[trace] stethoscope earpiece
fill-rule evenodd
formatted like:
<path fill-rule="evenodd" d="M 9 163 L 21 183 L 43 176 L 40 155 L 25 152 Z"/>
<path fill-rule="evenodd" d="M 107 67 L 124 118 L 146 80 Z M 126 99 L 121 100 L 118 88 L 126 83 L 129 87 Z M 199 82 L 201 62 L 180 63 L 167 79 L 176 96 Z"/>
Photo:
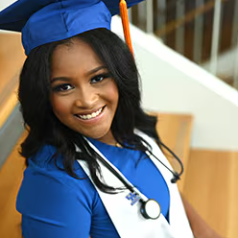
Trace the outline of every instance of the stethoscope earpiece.
<path fill-rule="evenodd" d="M 175 183 L 180 179 L 180 175 L 176 172 L 174 172 L 173 175 L 174 176 L 171 180 L 171 183 Z"/>

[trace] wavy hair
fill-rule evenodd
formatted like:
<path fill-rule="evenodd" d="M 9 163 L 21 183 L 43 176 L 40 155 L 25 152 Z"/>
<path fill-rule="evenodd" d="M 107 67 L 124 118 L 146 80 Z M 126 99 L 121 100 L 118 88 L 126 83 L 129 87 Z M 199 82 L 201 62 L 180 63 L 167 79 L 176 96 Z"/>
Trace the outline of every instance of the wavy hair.
<path fill-rule="evenodd" d="M 77 178 L 73 168 L 74 160 L 81 159 L 87 162 L 93 180 L 97 187 L 104 192 L 111 193 L 115 192 L 115 188 L 109 186 L 101 181 L 100 171 L 100 167 L 97 161 L 100 157 L 88 144 L 85 140 L 82 135 L 70 129 L 60 122 L 54 114 L 51 107 L 49 99 L 50 91 L 50 79 L 52 55 L 58 45 L 65 44 L 69 46 L 73 44 L 73 40 L 78 39 L 83 41 L 90 45 L 100 59 L 107 67 L 118 88 L 119 94 L 119 100 L 117 109 L 111 127 L 113 135 L 118 143 L 125 147 L 143 151 L 149 150 L 149 145 L 145 146 L 143 139 L 134 133 L 135 127 L 154 138 L 158 139 L 155 127 L 157 121 L 156 117 L 147 115 L 141 108 L 141 98 L 139 77 L 137 68 L 134 59 L 127 46 L 117 35 L 106 29 L 96 29 L 78 35 L 68 39 L 43 45 L 32 50 L 25 62 L 20 76 L 19 97 L 20 104 L 25 126 L 28 130 L 28 136 L 21 145 L 21 153 L 26 159 L 27 164 L 29 158 L 35 155 L 44 145 L 49 144 L 57 148 L 57 154 L 53 157 L 57 160 L 57 155 L 62 155 L 64 168 L 67 173 L 72 176 Z M 81 149 L 80 153 L 75 151 L 75 144 Z"/>

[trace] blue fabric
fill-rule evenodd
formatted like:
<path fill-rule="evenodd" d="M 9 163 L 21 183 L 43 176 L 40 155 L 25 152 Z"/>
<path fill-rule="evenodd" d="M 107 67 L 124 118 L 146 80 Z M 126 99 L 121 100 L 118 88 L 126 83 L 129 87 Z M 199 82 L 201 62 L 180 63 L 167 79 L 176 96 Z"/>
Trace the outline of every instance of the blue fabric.
<path fill-rule="evenodd" d="M 0 29 L 14 31 L 22 32 L 22 42 L 27 56 L 33 48 L 51 42 L 65 39 L 90 30 L 98 28 L 103 28 L 110 29 L 111 16 L 119 13 L 119 0 L 102 0 L 104 1 L 96 0 L 18 0 L 6 9 L 0 12 Z M 128 8 L 144 0 L 127 0 Z"/>
<path fill-rule="evenodd" d="M 34 157 L 29 160 L 29 165 L 24 173 L 24 178 L 17 199 L 17 209 L 22 215 L 22 228 L 24 238 L 89 238 L 90 235 L 93 238 L 113 238 L 119 237 L 117 232 L 107 213 L 101 200 L 96 190 L 90 180 L 77 162 L 74 165 L 74 170 L 79 177 L 85 179 L 79 180 L 71 177 L 64 171 L 58 168 L 63 168 L 63 157 L 59 158 L 56 166 L 52 157 L 56 151 L 54 147 L 50 146 L 46 146 Z M 126 178 L 141 190 L 148 198 L 153 198 L 159 202 L 162 209 L 162 213 L 166 216 L 168 212 L 170 199 L 169 191 L 165 182 L 160 173 L 151 161 L 142 152 L 119 148 L 104 144 L 100 142 L 92 141 L 106 157 L 124 174 Z M 142 158 L 138 165 L 136 166 L 137 160 Z"/>

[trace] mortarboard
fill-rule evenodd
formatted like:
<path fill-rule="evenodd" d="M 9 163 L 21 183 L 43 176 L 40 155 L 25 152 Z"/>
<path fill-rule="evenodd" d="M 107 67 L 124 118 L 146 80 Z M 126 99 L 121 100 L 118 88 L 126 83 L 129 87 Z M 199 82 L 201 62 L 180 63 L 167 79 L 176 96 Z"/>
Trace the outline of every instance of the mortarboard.
<path fill-rule="evenodd" d="M 75 35 L 97 28 L 105 28 L 110 29 L 111 19 L 112 16 L 119 13 L 119 4 L 120 0 L 41 0 L 19 0 L 0 12 L 0 29 L 13 31 L 22 32 L 22 42 L 27 56 L 31 50 L 36 47 L 51 42 L 66 39 Z M 144 0 L 126 0 L 128 8 Z"/>

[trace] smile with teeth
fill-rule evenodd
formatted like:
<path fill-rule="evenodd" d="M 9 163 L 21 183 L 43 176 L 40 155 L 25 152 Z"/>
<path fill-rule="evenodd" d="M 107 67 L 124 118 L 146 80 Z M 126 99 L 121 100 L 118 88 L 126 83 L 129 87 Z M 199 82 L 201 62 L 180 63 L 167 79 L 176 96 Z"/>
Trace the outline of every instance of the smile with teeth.
<path fill-rule="evenodd" d="M 95 118 L 101 114 L 104 108 L 103 106 L 102 108 L 101 108 L 98 110 L 90 114 L 84 115 L 75 115 L 81 119 L 85 120 L 89 120 Z"/>

